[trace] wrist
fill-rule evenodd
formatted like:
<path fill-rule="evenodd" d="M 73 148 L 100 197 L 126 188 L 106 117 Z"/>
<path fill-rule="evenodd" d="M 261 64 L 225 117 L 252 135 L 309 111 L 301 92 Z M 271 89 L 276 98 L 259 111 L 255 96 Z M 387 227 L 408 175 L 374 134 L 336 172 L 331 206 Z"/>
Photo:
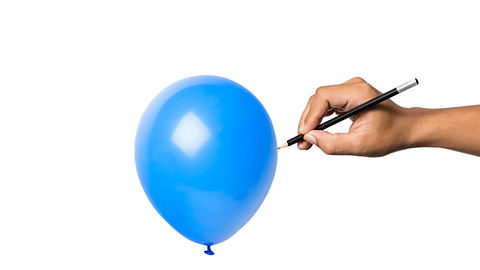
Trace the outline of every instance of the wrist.
<path fill-rule="evenodd" d="M 434 147 L 438 146 L 440 140 L 441 134 L 440 126 L 438 124 L 442 122 L 441 120 L 441 110 L 433 109 L 428 109 L 415 107 L 405 109 L 407 114 L 408 122 L 408 131 L 407 142 L 408 148 L 423 147 Z"/>
<path fill-rule="evenodd" d="M 404 119 L 402 127 L 405 131 L 403 144 L 403 149 L 418 147 L 438 147 L 475 155 L 480 156 L 480 144 L 478 140 L 480 132 L 480 125 L 477 119 L 480 114 L 480 106 L 470 106 L 453 108 L 435 109 L 413 108 L 406 109 L 402 108 Z"/>

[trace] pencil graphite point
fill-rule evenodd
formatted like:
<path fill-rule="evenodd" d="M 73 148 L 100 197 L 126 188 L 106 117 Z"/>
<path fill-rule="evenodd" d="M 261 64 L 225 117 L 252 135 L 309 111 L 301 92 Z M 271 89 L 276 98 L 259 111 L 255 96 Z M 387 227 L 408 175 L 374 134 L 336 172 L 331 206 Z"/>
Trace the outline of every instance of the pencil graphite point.
<path fill-rule="evenodd" d="M 278 147 L 276 148 L 279 149 L 283 148 L 288 147 L 288 143 L 286 141 L 285 143 Z"/>

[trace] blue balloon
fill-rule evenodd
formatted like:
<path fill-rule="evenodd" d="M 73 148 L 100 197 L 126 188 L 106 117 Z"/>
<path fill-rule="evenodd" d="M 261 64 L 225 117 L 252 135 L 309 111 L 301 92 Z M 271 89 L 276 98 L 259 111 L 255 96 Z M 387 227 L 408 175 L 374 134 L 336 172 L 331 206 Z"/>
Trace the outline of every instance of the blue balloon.
<path fill-rule="evenodd" d="M 265 199 L 273 180 L 277 162 L 277 145 L 274 129 L 268 114 L 258 99 L 244 87 L 228 79 L 215 76 L 195 76 L 178 81 L 167 87 L 154 98 L 145 111 L 138 126 L 135 144 L 135 160 L 138 175 L 146 195 L 159 214 L 178 232 L 191 241 L 208 246 L 207 254 L 212 254 L 210 246 L 224 241 L 230 238 L 250 220 Z"/>

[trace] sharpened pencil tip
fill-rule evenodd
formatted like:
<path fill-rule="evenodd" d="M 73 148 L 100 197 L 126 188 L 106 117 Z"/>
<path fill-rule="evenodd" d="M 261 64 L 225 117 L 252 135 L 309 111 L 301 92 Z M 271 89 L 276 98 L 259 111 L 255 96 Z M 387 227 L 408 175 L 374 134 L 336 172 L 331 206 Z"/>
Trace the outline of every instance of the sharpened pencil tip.
<path fill-rule="evenodd" d="M 279 149 L 283 148 L 288 147 L 288 143 L 286 141 L 285 143 L 278 147 L 276 148 Z"/>

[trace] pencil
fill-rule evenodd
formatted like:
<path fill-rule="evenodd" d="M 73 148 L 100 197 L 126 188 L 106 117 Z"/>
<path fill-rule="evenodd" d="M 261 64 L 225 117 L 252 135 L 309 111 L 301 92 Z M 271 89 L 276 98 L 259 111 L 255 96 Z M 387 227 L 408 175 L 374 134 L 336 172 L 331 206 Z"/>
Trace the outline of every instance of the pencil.
<path fill-rule="evenodd" d="M 419 84 L 418 80 L 415 78 L 391 90 L 356 107 L 332 119 L 321 124 L 314 129 L 316 130 L 323 130 L 334 125 L 363 111 L 396 95 Z M 290 146 L 299 142 L 303 140 L 303 134 L 299 134 L 286 142 L 277 148 L 278 149 L 284 148 Z"/>

